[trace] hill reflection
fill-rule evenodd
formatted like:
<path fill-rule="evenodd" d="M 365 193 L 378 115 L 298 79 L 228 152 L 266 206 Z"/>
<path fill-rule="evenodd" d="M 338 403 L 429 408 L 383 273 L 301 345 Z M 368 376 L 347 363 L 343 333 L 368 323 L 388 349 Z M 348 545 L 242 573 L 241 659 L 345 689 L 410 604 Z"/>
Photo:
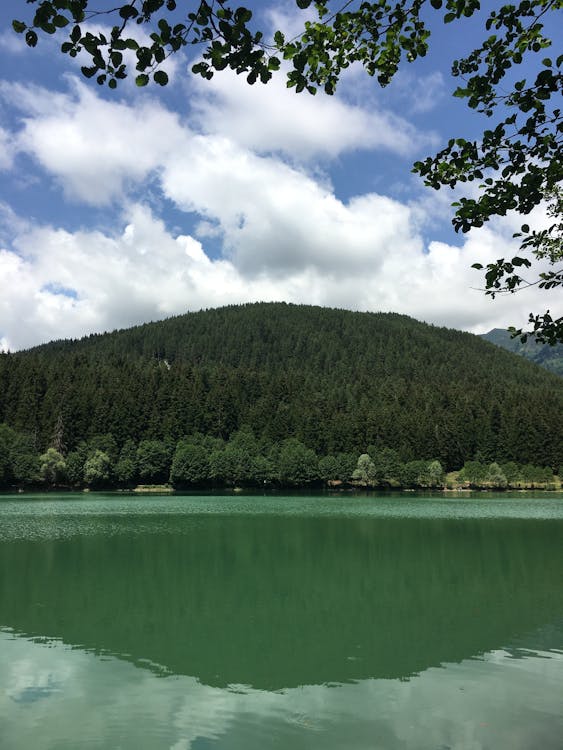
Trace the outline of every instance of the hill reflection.
<path fill-rule="evenodd" d="M 106 521 L 98 519 L 99 533 L 45 541 L 5 541 L 0 544 L 0 624 L 26 635 L 53 638 L 98 653 L 110 653 L 149 669 L 193 676 L 209 686 L 240 684 L 271 690 L 310 684 L 338 683 L 371 678 L 406 678 L 443 662 L 457 662 L 503 646 L 542 647 L 526 635 L 550 625 L 559 639 L 562 631 L 555 624 L 563 609 L 560 577 L 563 561 L 560 522 L 477 520 L 306 518 L 270 516 L 180 516 L 154 517 L 153 530 L 137 529 L 135 516 L 120 519 L 119 533 L 109 534 Z"/>

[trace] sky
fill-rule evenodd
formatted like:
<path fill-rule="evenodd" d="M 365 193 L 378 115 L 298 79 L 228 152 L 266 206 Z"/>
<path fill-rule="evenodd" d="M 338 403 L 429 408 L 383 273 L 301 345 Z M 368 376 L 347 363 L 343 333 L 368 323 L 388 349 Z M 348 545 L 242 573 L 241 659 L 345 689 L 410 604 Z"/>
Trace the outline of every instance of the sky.
<path fill-rule="evenodd" d="M 456 28 L 435 22 L 428 57 L 404 68 L 386 90 L 355 65 L 345 73 L 335 96 L 300 94 L 286 88 L 283 72 L 265 85 L 251 85 L 228 70 L 205 82 L 189 72 L 195 56 L 179 53 L 165 63 L 170 86 L 137 89 L 131 76 L 114 92 L 82 77 L 79 62 L 59 53 L 62 37 L 42 37 L 34 50 L 11 30 L 11 19 L 29 20 L 33 7 L 20 0 L 2 0 L 0 11 L 0 349 L 14 351 L 52 340 L 108 331 L 205 308 L 256 301 L 281 301 L 367 311 L 399 312 L 433 324 L 482 333 L 496 327 L 525 326 L 530 311 L 561 314 L 560 295 L 532 288 L 494 300 L 483 293 L 483 275 L 470 266 L 514 255 L 519 244 L 511 237 L 523 221 L 519 216 L 500 217 L 465 235 L 456 235 L 451 226 L 453 191 L 428 189 L 411 170 L 414 161 L 436 153 L 452 136 L 477 137 L 487 124 L 452 94 L 458 82 L 449 75 L 452 59 L 472 50 L 482 36 L 482 19 L 465 20 Z M 280 28 L 292 34 L 305 19 L 292 0 L 248 3 L 265 34 Z M 538 227 L 547 220 L 541 207 L 528 223 Z"/>

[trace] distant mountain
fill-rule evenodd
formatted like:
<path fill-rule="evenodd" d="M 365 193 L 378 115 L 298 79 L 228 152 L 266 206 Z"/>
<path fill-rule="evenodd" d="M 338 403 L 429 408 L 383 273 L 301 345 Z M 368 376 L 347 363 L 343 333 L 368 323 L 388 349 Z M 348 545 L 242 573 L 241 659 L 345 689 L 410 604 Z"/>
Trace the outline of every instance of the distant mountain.
<path fill-rule="evenodd" d="M 446 469 L 460 468 L 469 459 L 512 461 L 558 466 L 563 460 L 563 380 L 471 334 L 432 326 L 398 314 L 366 313 L 282 303 L 261 303 L 212 309 L 74 341 L 58 341 L 25 351 L 0 355 L 0 421 L 31 438 L 38 451 L 46 449 L 56 432 L 69 451 L 99 435 L 110 436 L 119 450 L 127 441 L 166 440 L 172 443 L 195 432 L 228 440 L 241 427 L 249 427 L 260 442 L 271 449 L 293 436 L 320 456 L 345 452 L 362 453 L 370 445 L 395 449 L 403 461 L 438 458 Z"/>
<path fill-rule="evenodd" d="M 555 346 L 550 346 L 546 344 L 540 344 L 530 339 L 525 343 L 522 343 L 519 338 L 511 338 L 510 333 L 503 329 L 495 328 L 480 337 L 511 352 L 515 353 L 556 374 L 563 376 L 563 344 L 558 344 Z"/>

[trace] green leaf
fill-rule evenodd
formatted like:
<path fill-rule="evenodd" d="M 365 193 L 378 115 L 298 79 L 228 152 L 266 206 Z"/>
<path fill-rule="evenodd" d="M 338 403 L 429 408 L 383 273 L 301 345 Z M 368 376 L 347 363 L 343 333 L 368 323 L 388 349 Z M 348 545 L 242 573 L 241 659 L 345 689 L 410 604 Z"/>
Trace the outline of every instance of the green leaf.
<path fill-rule="evenodd" d="M 36 46 L 38 41 L 38 37 L 36 32 L 32 30 L 28 30 L 25 35 L 25 39 L 26 43 L 29 47 L 34 47 Z"/>
<path fill-rule="evenodd" d="M 166 72 L 162 70 L 159 70 L 155 72 L 153 77 L 155 82 L 161 86 L 167 85 L 169 81 L 169 78 Z M 136 84 L 139 85 L 141 84 Z"/>
<path fill-rule="evenodd" d="M 53 20 L 53 24 L 58 28 L 62 28 L 66 27 L 69 23 L 69 19 L 62 15 L 56 15 Z"/>
<path fill-rule="evenodd" d="M 148 75 L 143 73 L 136 76 L 135 82 L 138 87 L 142 87 L 146 86 L 149 82 L 149 77 Z"/>
<path fill-rule="evenodd" d="M 236 23 L 243 24 L 247 24 L 252 18 L 252 11 L 243 7 L 239 7 L 235 12 L 235 19 Z"/>
<path fill-rule="evenodd" d="M 113 51 L 110 56 L 112 67 L 116 68 L 121 64 L 123 60 L 123 56 L 121 52 L 117 51 Z"/>
<path fill-rule="evenodd" d="M 24 32 L 25 31 L 27 27 L 25 23 L 21 22 L 22 21 L 13 20 L 12 22 L 12 26 L 15 32 L 20 34 Z"/>
<path fill-rule="evenodd" d="M 119 14 L 122 19 L 127 20 L 131 18 L 135 18 L 139 13 L 137 9 L 132 5 L 124 5 L 119 10 Z"/>

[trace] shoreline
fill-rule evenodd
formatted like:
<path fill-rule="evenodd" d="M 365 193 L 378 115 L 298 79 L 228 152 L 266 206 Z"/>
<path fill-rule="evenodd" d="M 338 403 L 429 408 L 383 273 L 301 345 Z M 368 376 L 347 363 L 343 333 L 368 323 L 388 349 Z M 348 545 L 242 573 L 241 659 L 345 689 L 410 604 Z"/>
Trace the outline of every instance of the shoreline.
<path fill-rule="evenodd" d="M 263 488 L 238 486 L 217 488 L 207 487 L 176 488 L 164 485 L 141 485 L 131 488 L 74 488 L 66 486 L 47 488 L 5 488 L 0 490 L 0 496 L 25 495 L 79 494 L 83 495 L 110 494 L 126 496 L 146 496 L 150 495 L 171 496 L 179 496 L 199 494 L 212 495 L 254 495 L 273 496 L 281 494 L 310 494 L 351 496 L 376 494 L 381 495 L 412 495 L 455 496 L 480 495 L 527 494 L 531 493 L 550 494 L 563 494 L 563 487 L 518 487 L 496 488 L 487 487 L 429 488 L 352 487 L 312 487 L 308 486 L 296 487 L 273 487 Z"/>

